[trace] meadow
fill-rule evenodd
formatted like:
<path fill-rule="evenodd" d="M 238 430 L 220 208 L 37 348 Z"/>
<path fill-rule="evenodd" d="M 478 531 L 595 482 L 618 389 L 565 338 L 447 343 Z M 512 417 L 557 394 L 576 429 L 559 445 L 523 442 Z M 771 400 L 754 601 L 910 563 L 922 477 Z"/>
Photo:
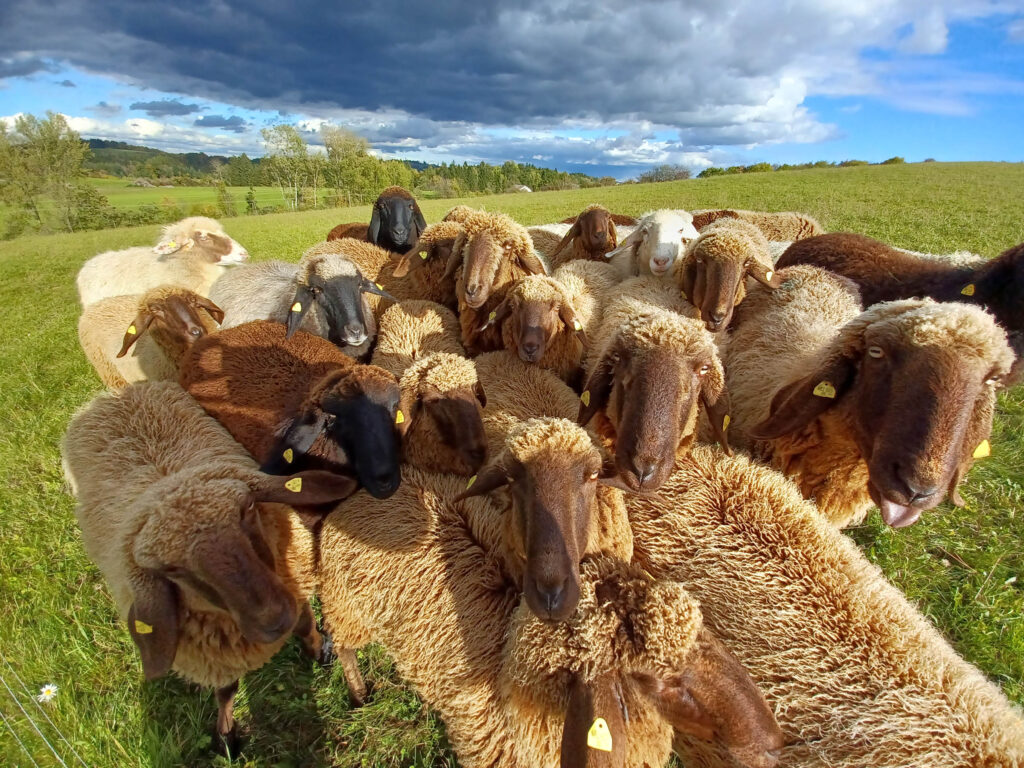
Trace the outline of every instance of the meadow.
<path fill-rule="evenodd" d="M 0 466 L 6 467 L 0 502 L 0 764 L 15 766 L 224 766 L 229 762 L 208 752 L 216 709 L 211 693 L 172 678 L 144 684 L 138 656 L 97 571 L 84 554 L 60 464 L 58 443 L 73 412 L 102 388 L 78 347 L 75 275 L 83 260 L 102 250 L 154 242 L 156 226 L 21 239 L 0 244 L 0 414 Z M 903 247 L 934 252 L 968 249 L 991 257 L 1024 239 L 1019 190 L 1024 189 L 1024 165 L 992 163 L 950 164 L 932 163 L 747 174 L 667 183 L 423 202 L 428 222 L 459 202 L 509 213 L 526 225 L 559 220 L 596 201 L 625 214 L 661 207 L 726 207 L 807 211 L 830 229 L 859 231 Z M 1024 388 L 1000 395 L 990 457 L 978 462 L 961 489 L 967 507 L 940 506 L 911 528 L 894 533 L 873 513 L 865 524 L 848 532 L 868 556 L 927 615 L 963 656 L 980 668 L 1016 702 L 1024 705 Z M 364 674 L 374 685 L 371 700 L 361 710 L 350 709 L 340 669 L 317 669 L 293 640 L 271 664 L 244 679 L 235 711 L 249 741 L 234 765 L 283 768 L 287 766 L 455 766 L 440 723 L 399 681 L 386 655 L 372 648 L 359 653 Z M 337 223 L 369 220 L 368 207 L 225 219 L 226 230 L 248 248 L 254 259 L 295 259 Z M 33 696 L 48 682 L 60 687 L 54 701 L 37 705 Z M 181 191 L 129 189 L 135 194 Z"/>

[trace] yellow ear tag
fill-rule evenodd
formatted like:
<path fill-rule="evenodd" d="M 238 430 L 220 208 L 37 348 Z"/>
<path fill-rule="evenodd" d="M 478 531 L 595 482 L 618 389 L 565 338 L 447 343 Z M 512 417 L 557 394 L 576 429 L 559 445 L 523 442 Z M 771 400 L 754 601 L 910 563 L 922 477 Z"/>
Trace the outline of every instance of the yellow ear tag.
<path fill-rule="evenodd" d="M 496 311 L 491 311 L 488 317 L 488 322 L 493 322 L 496 318 Z"/>
<path fill-rule="evenodd" d="M 828 398 L 832 399 L 836 397 L 836 391 L 834 386 L 828 381 L 821 381 L 813 390 L 813 394 L 819 397 Z"/>
<path fill-rule="evenodd" d="M 153 633 L 153 627 L 150 625 L 140 620 L 136 619 L 134 622 L 134 626 L 136 634 L 148 634 Z"/>
<path fill-rule="evenodd" d="M 295 493 L 300 493 L 302 486 L 302 481 L 301 477 L 294 477 L 285 483 L 284 487 L 288 490 Z"/>
<path fill-rule="evenodd" d="M 574 320 L 574 330 L 578 332 L 582 330 L 582 326 L 580 322 L 578 320 Z"/>
<path fill-rule="evenodd" d="M 376 287 L 380 290 L 383 290 L 383 288 L 382 284 L 378 283 L 375 283 Z"/>
<path fill-rule="evenodd" d="M 287 448 L 283 453 L 283 457 L 288 464 L 292 463 L 294 457 L 293 448 Z"/>
<path fill-rule="evenodd" d="M 587 746 L 599 751 L 612 752 L 612 738 L 606 721 L 603 718 L 599 717 L 594 721 L 587 734 Z"/>
<path fill-rule="evenodd" d="M 467 490 L 470 489 L 477 479 L 477 475 L 472 475 L 474 476 L 471 476 L 466 486 Z"/>
<path fill-rule="evenodd" d="M 303 311 L 302 310 L 302 306 L 300 302 L 296 302 L 292 305 L 291 310 L 291 312 L 295 313 Z"/>
<path fill-rule="evenodd" d="M 984 439 L 977 447 L 972 454 L 973 458 L 978 459 L 987 457 L 991 455 L 991 447 L 988 439 Z"/>
<path fill-rule="evenodd" d="M 396 411 L 396 416 L 395 423 L 400 424 L 404 423 L 405 419 L 403 412 L 400 409 Z"/>
<path fill-rule="evenodd" d="M 960 294 L 967 296 L 973 296 L 975 292 L 975 284 L 968 284 L 961 290 Z"/>
<path fill-rule="evenodd" d="M 774 273 L 772 270 L 768 270 L 765 274 L 765 280 L 770 281 L 774 275 Z"/>
<path fill-rule="evenodd" d="M 130 335 L 135 335 L 137 332 L 136 326 L 133 324 L 128 327 L 127 332 Z"/>
<path fill-rule="evenodd" d="M 731 422 L 731 418 L 729 414 L 726 414 L 723 419 L 723 425 L 722 427 L 723 431 L 727 430 Z"/>
<path fill-rule="evenodd" d="M 581 394 L 580 399 L 584 406 L 589 406 L 591 397 L 589 390 L 586 390 Z"/>
<path fill-rule="evenodd" d="M 420 250 L 419 255 L 422 260 L 426 260 L 428 258 L 428 254 L 427 251 L 421 251 Z"/>

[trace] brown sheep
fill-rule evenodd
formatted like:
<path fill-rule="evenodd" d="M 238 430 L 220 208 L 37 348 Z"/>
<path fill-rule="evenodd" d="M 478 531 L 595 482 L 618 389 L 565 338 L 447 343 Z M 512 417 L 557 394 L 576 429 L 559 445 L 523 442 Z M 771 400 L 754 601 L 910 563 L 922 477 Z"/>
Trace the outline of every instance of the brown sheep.
<path fill-rule="evenodd" d="M 703 210 L 693 212 L 694 226 L 699 230 L 713 222 L 725 218 L 744 220 L 758 227 L 769 241 L 798 241 L 823 234 L 825 230 L 815 219 L 806 214 L 794 212 L 773 212 L 721 209 L 719 210 Z"/>
<path fill-rule="evenodd" d="M 455 244 L 464 231 L 461 223 L 453 221 L 443 221 L 429 226 L 421 235 L 415 246 L 402 257 L 394 268 L 391 280 L 380 281 L 398 290 L 401 298 L 415 298 L 433 301 L 454 310 L 459 306 L 455 288 L 455 275 L 448 273 L 448 265 Z M 404 288 L 394 280 L 405 280 L 410 287 Z"/>
<path fill-rule="evenodd" d="M 181 360 L 187 348 L 198 338 L 215 331 L 225 315 L 212 301 L 180 286 L 163 285 L 139 295 L 110 297 L 88 305 L 79 319 L 78 331 L 80 342 L 87 358 L 108 388 L 119 389 L 137 381 L 177 378 Z"/>
<path fill-rule="evenodd" d="M 566 219 L 561 223 L 573 224 L 557 246 L 548 256 L 550 263 L 555 266 L 573 259 L 582 259 L 602 262 L 606 253 L 615 249 L 618 244 L 616 224 L 636 225 L 637 220 L 632 217 L 613 214 L 604 206 L 593 204 L 584 209 L 577 217 Z M 570 244 L 572 246 L 568 254 L 558 259 L 559 254 Z"/>
<path fill-rule="evenodd" d="M 958 265 L 901 251 L 872 238 L 854 233 L 831 233 L 795 243 L 779 258 L 778 267 L 800 264 L 814 265 L 842 275 L 856 283 L 860 289 L 865 307 L 880 302 L 913 297 L 927 297 L 940 301 L 955 301 L 977 304 L 991 312 L 1006 331 L 1016 358 L 1012 379 L 1017 381 L 1024 372 L 1024 272 L 1024 243 L 1011 247 L 994 259 L 978 264 Z"/>
<path fill-rule="evenodd" d="M 414 197 L 402 187 L 392 186 L 382 191 L 373 205 L 371 220 L 368 225 L 356 223 L 339 225 L 330 231 L 326 240 L 350 238 L 366 241 L 395 253 L 404 253 L 408 251 L 426 228 L 426 222 Z"/>
<path fill-rule="evenodd" d="M 281 323 L 255 321 L 206 337 L 192 347 L 181 366 L 180 384 L 245 447 L 264 469 L 277 474 L 302 466 L 355 475 L 371 494 L 382 499 L 392 494 L 400 483 L 399 432 L 404 433 L 408 423 L 399 417 L 400 391 L 394 376 L 377 367 L 357 363 L 328 341 L 301 331 L 289 337 Z"/>
<path fill-rule="evenodd" d="M 986 313 L 972 305 L 916 300 L 881 303 L 859 313 L 855 287 L 845 279 L 808 265 L 781 269 L 782 286 L 774 291 L 756 285 L 739 309 L 723 355 L 733 407 L 730 439 L 792 478 L 807 498 L 813 498 L 824 516 L 840 527 L 861 521 L 873 504 L 879 504 L 884 522 L 895 527 L 910 525 L 949 494 L 954 503 L 961 503 L 955 489 L 977 456 L 986 455 L 997 389 L 1002 386 L 1013 359 L 1004 333 Z"/>

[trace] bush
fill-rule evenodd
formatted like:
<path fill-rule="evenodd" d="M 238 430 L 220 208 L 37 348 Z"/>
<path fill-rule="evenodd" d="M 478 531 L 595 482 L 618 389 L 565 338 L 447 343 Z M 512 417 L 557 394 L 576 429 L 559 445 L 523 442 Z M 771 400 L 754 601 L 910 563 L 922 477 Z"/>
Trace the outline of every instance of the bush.
<path fill-rule="evenodd" d="M 903 164 L 906 162 L 904 158 L 899 156 L 895 156 L 882 161 L 881 165 L 895 164 Z"/>
<path fill-rule="evenodd" d="M 755 164 L 746 167 L 745 172 L 750 173 L 769 172 L 773 171 L 773 167 L 768 162 L 763 162 Z"/>
<path fill-rule="evenodd" d="M 845 160 L 837 164 L 841 167 L 865 166 L 870 164 L 867 161 L 859 160 Z"/>
<path fill-rule="evenodd" d="M 232 217 L 237 215 L 237 209 L 233 196 L 222 179 L 216 186 L 216 205 L 219 211 L 219 215 L 225 217 Z"/>
<path fill-rule="evenodd" d="M 926 158 L 926 159 L 922 161 L 925 163 L 932 163 L 936 162 L 936 159 L 934 158 Z"/>
<path fill-rule="evenodd" d="M 189 216 L 204 216 L 212 218 L 216 218 L 220 215 L 218 205 L 211 203 L 195 203 L 190 206 L 188 213 Z"/>
<path fill-rule="evenodd" d="M 698 178 L 707 178 L 720 175 L 724 175 L 726 172 L 724 168 L 712 166 L 705 169 L 698 175 Z"/>
<path fill-rule="evenodd" d="M 681 165 L 663 164 L 643 173 L 638 176 L 639 183 L 649 183 L 689 179 L 691 175 L 690 171 Z"/>

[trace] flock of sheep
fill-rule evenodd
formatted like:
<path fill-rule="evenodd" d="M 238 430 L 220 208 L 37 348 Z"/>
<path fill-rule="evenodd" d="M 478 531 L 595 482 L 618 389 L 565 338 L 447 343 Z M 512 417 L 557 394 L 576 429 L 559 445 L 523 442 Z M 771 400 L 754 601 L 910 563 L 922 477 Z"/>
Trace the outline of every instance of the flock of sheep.
<path fill-rule="evenodd" d="M 294 263 L 245 263 L 249 254 L 212 219 L 191 218 L 167 227 L 157 245 L 99 254 L 79 274 L 81 346 L 108 389 L 74 416 L 62 448 L 86 548 L 105 576 L 150 680 L 171 671 L 216 691 L 220 740 L 229 751 L 238 747 L 232 704 L 241 676 L 267 662 L 294 633 L 314 659 L 339 658 L 355 703 L 367 695 L 354 651 L 380 642 L 406 680 L 443 719 L 462 766 L 657 766 L 675 751 L 686 766 L 1024 766 L 1024 721 L 995 685 L 962 659 L 840 531 L 877 505 L 889 526 L 907 526 L 956 490 L 974 460 L 987 455 L 996 391 L 1013 383 L 1024 348 L 1024 244 L 991 261 L 910 253 L 849 232 L 828 234 L 800 213 L 659 210 L 635 220 L 593 205 L 567 221 L 527 229 L 505 215 L 458 206 L 429 226 L 408 191 L 390 187 L 377 199 L 370 224 L 343 224 Z M 327 634 L 320 631 L 308 600 L 317 595 Z"/>

